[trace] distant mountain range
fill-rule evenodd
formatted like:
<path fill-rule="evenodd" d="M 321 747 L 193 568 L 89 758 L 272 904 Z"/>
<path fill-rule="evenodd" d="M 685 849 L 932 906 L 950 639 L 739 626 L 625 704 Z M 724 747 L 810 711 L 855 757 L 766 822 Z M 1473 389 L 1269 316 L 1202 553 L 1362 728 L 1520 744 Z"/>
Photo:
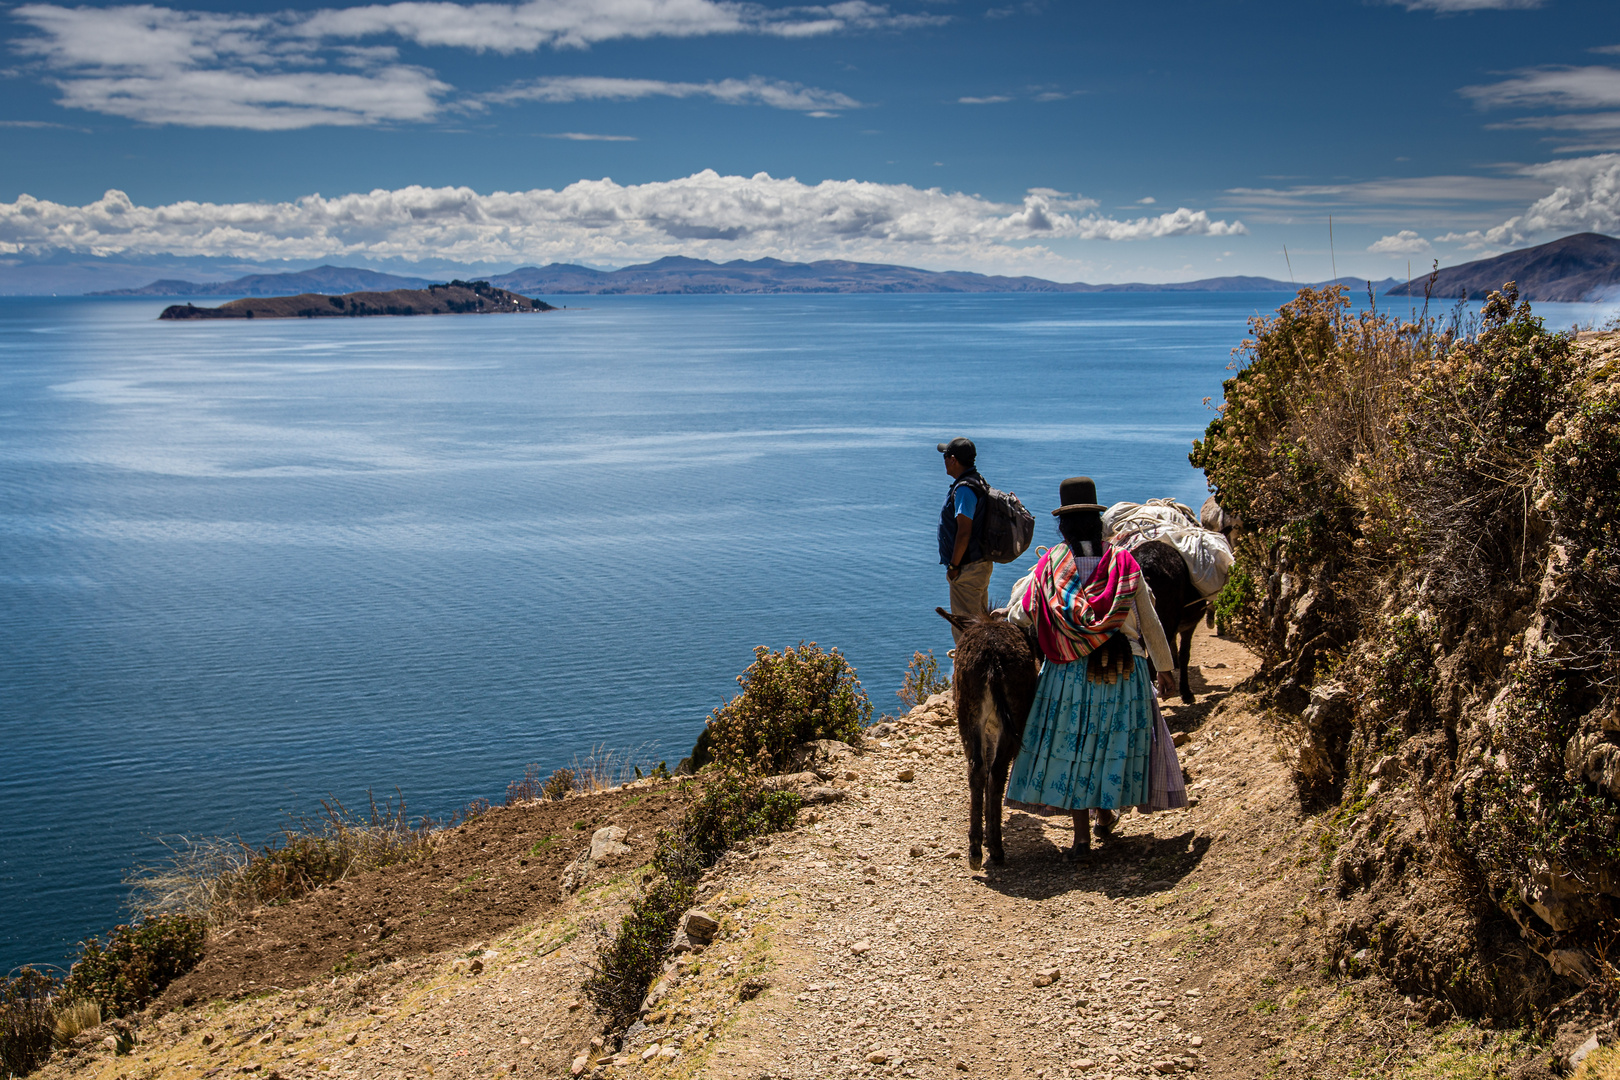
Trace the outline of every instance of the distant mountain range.
<path fill-rule="evenodd" d="M 1599 299 L 1607 292 L 1620 288 L 1620 240 L 1596 233 L 1579 233 L 1544 244 L 1439 270 L 1429 295 L 1440 298 L 1482 299 L 1508 281 L 1516 282 L 1521 296 L 1531 301 L 1576 302 Z M 1426 276 L 1388 290 L 1386 296 L 1424 296 L 1429 281 Z"/>
<path fill-rule="evenodd" d="M 1263 277 L 1233 276 L 1170 284 L 1146 283 L 1105 284 L 1061 283 L 1029 276 L 1011 277 L 952 271 L 938 272 L 900 266 L 833 260 L 804 264 L 768 258 L 720 263 L 674 255 L 650 263 L 606 271 L 573 264 L 526 267 L 486 278 L 492 286 L 530 295 L 842 293 L 1169 292 L 1294 292 L 1297 285 Z M 214 296 L 270 296 L 422 288 L 429 280 L 328 265 L 307 271 L 251 275 L 230 281 L 201 284 L 173 279 L 160 280 L 139 288 L 107 290 L 89 295 Z M 1355 289 L 1366 288 L 1365 280 L 1346 277 L 1337 280 Z M 1373 284 L 1378 291 L 1397 282 L 1390 279 Z"/>

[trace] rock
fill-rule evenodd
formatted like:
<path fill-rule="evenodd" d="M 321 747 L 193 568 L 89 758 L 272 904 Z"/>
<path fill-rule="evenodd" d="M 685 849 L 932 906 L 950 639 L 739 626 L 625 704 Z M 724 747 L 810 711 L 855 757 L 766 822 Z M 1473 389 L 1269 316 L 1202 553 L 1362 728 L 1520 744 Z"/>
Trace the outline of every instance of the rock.
<path fill-rule="evenodd" d="M 629 853 L 632 849 L 623 842 L 627 830 L 618 826 L 608 826 L 597 830 L 593 833 L 589 854 L 590 863 L 597 864 L 615 856 Z"/>
<path fill-rule="evenodd" d="M 475 975 L 481 973 L 484 968 L 481 958 L 460 958 L 452 962 L 451 969 L 453 974 Z"/>
<path fill-rule="evenodd" d="M 749 1001 L 759 996 L 769 985 L 768 981 L 762 977 L 754 976 L 743 981 L 737 988 L 737 994 L 740 1001 Z"/>
<path fill-rule="evenodd" d="M 1084 1058 L 1073 1062 L 1071 1067 L 1078 1071 L 1087 1071 L 1096 1067 L 1097 1063 L 1093 1060 L 1088 1058 Z"/>
<path fill-rule="evenodd" d="M 656 1042 L 644 1049 L 639 1058 L 645 1062 L 657 1056 L 662 1047 Z"/>
<path fill-rule="evenodd" d="M 920 845 L 913 844 L 910 848 L 909 855 L 913 858 L 922 858 L 925 854 L 925 849 Z"/>
<path fill-rule="evenodd" d="M 1195 1048 L 1201 1048 L 1204 1043 L 1202 1036 L 1193 1036 L 1189 1041 L 1189 1045 Z"/>
<path fill-rule="evenodd" d="M 817 784 L 820 778 L 813 772 L 807 771 L 788 773 L 768 777 L 761 781 L 761 787 L 767 790 L 786 790 L 798 787 L 805 787 Z"/>
<path fill-rule="evenodd" d="M 793 753 L 792 764 L 795 771 L 813 771 L 824 781 L 840 775 L 854 762 L 854 749 L 847 744 L 836 740 L 822 739 L 800 744 Z"/>
<path fill-rule="evenodd" d="M 1189 734 L 1185 732 L 1175 732 L 1172 736 L 1172 742 L 1175 747 L 1180 747 L 1184 746 L 1189 742 L 1190 738 Z"/>
<path fill-rule="evenodd" d="M 915 780 L 915 770 L 908 768 L 900 771 L 897 776 L 898 781 L 909 783 Z"/>
<path fill-rule="evenodd" d="M 718 920 L 708 913 L 694 908 L 685 915 L 682 925 L 682 929 L 692 941 L 703 944 L 711 942 L 719 929 Z"/>
<path fill-rule="evenodd" d="M 967 1072 L 970 1071 L 970 1066 L 964 1059 L 957 1059 L 955 1063 L 955 1068 L 959 1071 Z"/>
<path fill-rule="evenodd" d="M 873 1051 L 866 1056 L 864 1060 L 869 1064 L 885 1064 L 889 1061 L 891 1056 L 888 1052 L 882 1051 Z"/>
<path fill-rule="evenodd" d="M 854 770 L 846 770 L 842 778 L 847 782 L 853 782 L 859 780 L 860 774 Z"/>
<path fill-rule="evenodd" d="M 818 786 L 809 789 L 804 796 L 805 801 L 814 804 L 822 804 L 845 801 L 848 796 L 846 791 L 827 786 Z"/>
<path fill-rule="evenodd" d="M 1038 972 L 1034 978 L 1033 983 L 1034 987 L 1048 987 L 1059 981 L 1061 974 L 1057 968 L 1046 968 Z"/>
<path fill-rule="evenodd" d="M 1152 1068 L 1157 1072 L 1161 1074 L 1171 1074 L 1177 1071 L 1179 1067 L 1177 1062 L 1172 1059 L 1163 1059 L 1152 1062 Z"/>
<path fill-rule="evenodd" d="M 1588 956 L 1582 949 L 1552 949 L 1546 955 L 1546 959 L 1555 972 L 1561 975 L 1584 982 L 1595 981 L 1596 976 Z"/>
<path fill-rule="evenodd" d="M 351 1031 L 344 1036 L 343 1041 L 346 1045 L 354 1046 L 357 1041 L 358 1033 Z"/>
<path fill-rule="evenodd" d="M 590 1063 L 587 1055 L 582 1054 L 575 1057 L 572 1062 L 570 1069 L 571 1075 L 578 1076 L 583 1073 Z"/>
<path fill-rule="evenodd" d="M 1572 1074 L 1589 1054 L 1598 1049 L 1600 1045 L 1596 1034 L 1594 1034 L 1569 1054 L 1567 1061 L 1567 1068 Z"/>
<path fill-rule="evenodd" d="M 944 858 L 949 859 L 959 859 L 963 856 L 960 850 L 955 849 L 951 849 L 945 853 Z"/>
<path fill-rule="evenodd" d="M 872 946 L 870 939 L 863 939 L 854 943 L 850 947 L 850 951 L 857 956 L 862 956 L 871 950 Z"/>

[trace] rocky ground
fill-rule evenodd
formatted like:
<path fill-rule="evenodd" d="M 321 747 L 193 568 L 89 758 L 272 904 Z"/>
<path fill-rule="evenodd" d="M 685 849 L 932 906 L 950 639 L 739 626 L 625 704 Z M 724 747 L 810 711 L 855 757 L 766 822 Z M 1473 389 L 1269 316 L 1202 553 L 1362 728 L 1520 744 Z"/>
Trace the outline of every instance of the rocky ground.
<path fill-rule="evenodd" d="M 1069 821 L 1007 812 L 1007 865 L 975 873 L 966 866 L 964 761 L 945 699 L 875 728 L 859 753 L 818 763 L 820 803 L 802 812 L 799 827 L 730 854 L 704 879 L 698 898 L 714 936 L 672 961 L 622 1045 L 607 1039 L 579 991 L 599 939 L 638 884 L 653 823 L 641 802 L 674 807 L 674 787 L 651 782 L 604 794 L 492 811 L 460 850 L 453 879 L 421 869 L 399 906 L 385 878 L 359 883 L 375 915 L 360 930 L 417 912 L 411 947 L 367 952 L 368 969 L 288 964 L 286 983 L 241 987 L 209 1002 L 200 987 L 224 990 L 223 960 L 140 1022 L 130 1051 L 116 1054 L 117 1032 L 94 1030 L 40 1074 L 50 1080 L 260 1077 L 266 1080 L 413 1080 L 508 1076 L 780 1078 L 882 1077 L 1134 1077 L 1192 1071 L 1212 1077 L 1547 1076 L 1554 1046 L 1457 1022 L 1436 1002 L 1407 998 L 1365 967 L 1336 970 L 1324 944 L 1343 917 L 1330 880 L 1334 825 L 1301 815 L 1267 725 L 1232 688 L 1252 670 L 1253 659 L 1237 645 L 1202 634 L 1194 647 L 1196 705 L 1167 707 L 1196 804 L 1186 810 L 1124 817 L 1116 838 L 1079 866 L 1061 862 Z M 499 873 L 501 916 L 481 923 L 476 940 L 456 928 L 478 904 L 476 892 L 428 934 L 421 908 L 468 877 L 467 852 L 482 850 Z M 258 951 L 297 952 L 330 931 L 332 896 L 318 896 L 280 910 Z M 567 856 L 520 864 L 541 837 L 568 833 Z"/>

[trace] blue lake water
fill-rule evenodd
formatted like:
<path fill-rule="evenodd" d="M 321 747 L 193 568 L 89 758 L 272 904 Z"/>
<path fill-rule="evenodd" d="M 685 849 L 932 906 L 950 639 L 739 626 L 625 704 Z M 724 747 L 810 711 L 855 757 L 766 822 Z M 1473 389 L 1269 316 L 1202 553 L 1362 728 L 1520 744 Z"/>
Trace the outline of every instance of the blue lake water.
<path fill-rule="evenodd" d="M 529 762 L 547 772 L 598 744 L 674 761 L 686 753 L 709 711 L 729 698 L 754 646 L 814 640 L 848 654 L 880 712 L 888 708 L 913 650 L 950 647 L 934 533 L 947 482 L 934 444 L 961 433 L 976 439 L 987 479 L 1019 493 L 1037 514 L 1037 543 L 1056 541 L 1049 510 L 1063 476 L 1092 474 L 1105 501 L 1173 495 L 1197 506 L 1205 486 L 1186 461 L 1250 316 L 1286 299 L 1273 294 L 577 298 L 582 307 L 540 316 L 159 324 L 160 300 L 0 298 L 0 897 L 0 972 L 25 962 L 62 962 L 74 943 L 120 917 L 127 869 L 162 856 L 161 837 L 236 833 L 256 842 L 330 793 L 351 804 L 401 788 L 413 813 L 444 815 L 479 797 L 498 799 Z M 991 593 L 1004 598 L 1018 569 L 997 568 Z M 1584 314 L 1548 304 L 1555 326 Z"/>

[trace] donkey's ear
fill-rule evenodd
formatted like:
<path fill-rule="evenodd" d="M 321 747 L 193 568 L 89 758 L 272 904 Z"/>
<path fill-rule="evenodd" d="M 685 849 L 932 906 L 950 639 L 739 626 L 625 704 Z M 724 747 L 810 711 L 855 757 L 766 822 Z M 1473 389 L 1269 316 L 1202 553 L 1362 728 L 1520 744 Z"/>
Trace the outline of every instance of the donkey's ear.
<path fill-rule="evenodd" d="M 936 612 L 959 630 L 966 630 L 970 620 L 964 616 L 958 616 L 951 613 L 940 607 L 936 607 Z"/>

